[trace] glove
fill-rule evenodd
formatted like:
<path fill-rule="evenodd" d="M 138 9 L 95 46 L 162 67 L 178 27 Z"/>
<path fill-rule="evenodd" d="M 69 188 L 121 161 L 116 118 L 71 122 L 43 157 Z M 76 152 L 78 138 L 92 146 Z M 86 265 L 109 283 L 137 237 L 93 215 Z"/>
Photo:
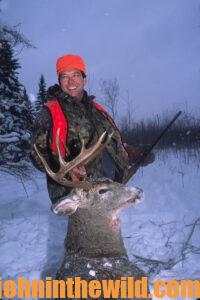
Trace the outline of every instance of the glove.
<path fill-rule="evenodd" d="M 72 169 L 69 173 L 73 182 L 77 182 L 82 178 L 88 177 L 87 176 L 87 175 L 85 167 L 82 165 L 80 166 L 78 166 Z"/>

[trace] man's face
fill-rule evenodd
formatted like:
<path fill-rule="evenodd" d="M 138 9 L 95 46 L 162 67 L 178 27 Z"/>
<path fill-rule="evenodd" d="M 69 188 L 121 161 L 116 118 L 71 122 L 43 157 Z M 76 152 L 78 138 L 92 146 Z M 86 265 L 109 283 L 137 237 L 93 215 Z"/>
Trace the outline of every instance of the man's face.
<path fill-rule="evenodd" d="M 61 73 L 60 78 L 60 86 L 63 92 L 67 93 L 68 94 L 73 97 L 75 97 L 79 100 L 81 100 L 83 95 L 84 89 L 84 87 L 86 83 L 86 78 L 83 78 L 82 72 L 76 69 L 71 69 L 73 70 L 68 70 Z"/>

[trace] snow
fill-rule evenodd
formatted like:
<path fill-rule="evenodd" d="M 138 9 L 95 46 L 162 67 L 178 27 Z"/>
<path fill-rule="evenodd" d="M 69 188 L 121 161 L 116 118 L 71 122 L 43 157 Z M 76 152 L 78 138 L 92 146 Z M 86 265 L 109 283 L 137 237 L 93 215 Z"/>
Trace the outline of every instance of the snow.
<path fill-rule="evenodd" d="M 105 267 L 107 267 L 112 268 L 112 264 L 108 262 L 107 262 L 102 265 Z"/>
<path fill-rule="evenodd" d="M 135 261 L 135 255 L 161 262 L 151 274 L 150 282 L 156 279 L 199 279 L 200 275 L 199 253 L 192 250 L 200 248 L 200 235 L 199 231 L 200 221 L 197 222 L 195 228 L 192 224 L 200 217 L 199 209 L 200 203 L 199 167 L 195 160 L 191 160 L 188 164 L 184 157 L 180 158 L 173 154 L 164 154 L 152 164 L 139 170 L 128 186 L 137 186 L 143 189 L 145 194 L 144 202 L 121 211 L 121 224 L 124 241 L 130 260 Z M 64 252 L 63 244 L 67 226 L 67 219 L 53 214 L 50 209 L 50 201 L 47 194 L 45 176 L 37 171 L 32 181 L 24 181 L 25 191 L 22 183 L 15 178 L 5 173 L 0 173 L 1 194 L 0 198 L 0 245 L 1 261 L 0 268 L 2 279 L 16 279 L 19 275 L 29 280 L 44 278 L 48 275 L 54 276 L 62 260 Z M 193 226 L 194 230 L 186 252 L 183 249 Z M 139 260 L 138 264 L 147 272 L 150 268 Z M 178 261 L 172 268 L 167 268 L 169 262 Z"/>
<path fill-rule="evenodd" d="M 34 182 L 24 182 L 28 194 L 28 198 L 21 182 L 18 182 L 15 178 L 1 172 L 0 180 L 3 190 L 1 194 L 0 209 L 0 216 L 1 238 L 0 242 L 1 264 L 1 273 L 3 278 L 15 278 L 18 276 L 23 276 L 27 279 L 45 277 L 48 272 L 55 272 L 57 266 L 60 262 L 63 252 L 63 245 L 64 236 L 63 234 L 66 230 L 66 219 L 59 217 L 59 223 L 57 218 L 49 209 L 49 202 L 44 177 L 40 172 Z M 50 266 L 49 261 L 55 262 Z"/>
<path fill-rule="evenodd" d="M 28 95 L 31 102 L 32 103 L 34 103 L 36 101 L 36 97 L 33 93 L 29 93 L 29 95 Z"/>
<path fill-rule="evenodd" d="M 93 277 L 95 277 L 96 273 L 94 270 L 90 270 L 89 272 L 89 276 L 90 275 Z"/>

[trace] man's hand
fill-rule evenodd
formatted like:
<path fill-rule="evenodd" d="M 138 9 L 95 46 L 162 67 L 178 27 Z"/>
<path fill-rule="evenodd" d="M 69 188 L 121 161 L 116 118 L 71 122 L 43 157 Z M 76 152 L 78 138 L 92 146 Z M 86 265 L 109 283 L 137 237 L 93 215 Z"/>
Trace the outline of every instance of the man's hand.
<path fill-rule="evenodd" d="M 73 182 L 77 182 L 86 177 L 87 177 L 86 169 L 85 169 L 84 165 L 79 165 L 81 166 L 78 166 L 72 169 L 69 173 L 69 175 L 70 175 Z"/>

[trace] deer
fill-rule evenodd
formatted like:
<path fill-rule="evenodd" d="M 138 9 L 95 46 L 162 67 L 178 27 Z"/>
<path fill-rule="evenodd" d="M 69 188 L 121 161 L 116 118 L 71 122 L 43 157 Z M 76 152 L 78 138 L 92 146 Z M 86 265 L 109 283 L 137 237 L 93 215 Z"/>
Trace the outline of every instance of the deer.
<path fill-rule="evenodd" d="M 36 151 L 41 160 L 46 171 L 54 180 L 63 185 L 73 187 L 69 194 L 52 205 L 52 210 L 55 214 L 69 216 L 68 227 L 68 231 L 64 242 L 65 250 L 64 258 L 62 264 L 57 272 L 56 279 L 62 279 L 78 277 L 90 281 L 94 279 L 98 280 L 109 279 L 119 279 L 123 277 L 133 276 L 135 280 L 145 277 L 145 273 L 129 260 L 123 241 L 121 233 L 119 214 L 122 209 L 141 202 L 144 198 L 142 189 L 135 187 L 128 187 L 123 184 L 115 182 L 107 178 L 89 179 L 83 181 L 73 182 L 66 178 L 66 176 L 72 168 L 81 164 L 86 164 L 102 151 L 112 137 L 112 134 L 103 133 L 100 137 L 96 144 L 86 149 L 82 140 L 82 148 L 79 155 L 70 162 L 65 161 L 61 154 L 59 146 L 59 131 L 56 138 L 60 168 L 56 173 L 52 171 L 38 149 L 36 145 L 34 145 Z M 99 299 L 105 299 L 100 297 Z"/>

